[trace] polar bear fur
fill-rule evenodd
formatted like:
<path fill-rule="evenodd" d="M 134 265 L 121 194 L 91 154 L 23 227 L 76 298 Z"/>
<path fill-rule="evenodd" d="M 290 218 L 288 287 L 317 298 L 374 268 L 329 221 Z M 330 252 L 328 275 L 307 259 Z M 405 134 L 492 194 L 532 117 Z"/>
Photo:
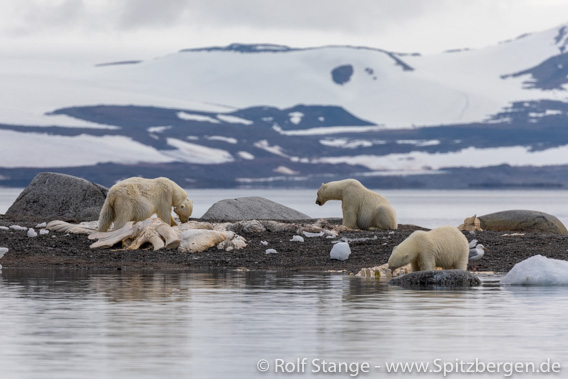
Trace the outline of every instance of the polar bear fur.
<path fill-rule="evenodd" d="M 469 246 L 466 237 L 456 227 L 450 226 L 443 226 L 427 231 L 416 231 L 394 248 L 388 261 L 388 265 L 391 271 L 410 263 L 413 271 L 423 271 L 432 270 L 436 267 L 440 267 L 444 269 L 459 269 L 466 270 L 469 256 Z"/>
<path fill-rule="evenodd" d="M 98 230 L 106 233 L 114 221 L 114 230 L 121 229 L 128 221 L 143 221 L 155 214 L 161 219 L 172 226 L 177 225 L 171 214 L 172 206 L 182 222 L 186 222 L 192 214 L 193 208 L 193 202 L 189 200 L 186 191 L 170 179 L 162 177 L 151 179 L 132 177 L 119 182 L 111 187 L 100 213 Z"/>
<path fill-rule="evenodd" d="M 396 217 L 396 213 L 386 198 L 364 187 L 358 180 L 352 179 L 344 179 L 346 180 L 335 181 L 322 184 L 317 193 L 316 204 L 323 206 L 327 200 L 342 200 L 343 225 L 350 228 L 366 230 L 367 229 L 397 229 L 398 226 Z"/>

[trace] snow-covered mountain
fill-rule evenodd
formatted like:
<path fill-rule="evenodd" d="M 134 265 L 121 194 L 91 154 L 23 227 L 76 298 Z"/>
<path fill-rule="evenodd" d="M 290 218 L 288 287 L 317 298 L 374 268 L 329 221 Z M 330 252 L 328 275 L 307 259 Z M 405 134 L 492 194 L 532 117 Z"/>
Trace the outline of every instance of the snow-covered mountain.
<path fill-rule="evenodd" d="M 298 49 L 275 45 L 243 45 L 190 49 L 148 61 L 128 61 L 85 66 L 70 62 L 0 61 L 0 185 L 26 185 L 39 170 L 71 173 L 108 186 L 123 177 L 167 175 L 189 187 L 264 185 L 310 186 L 333 179 L 357 177 L 371 186 L 393 187 L 554 186 L 568 186 L 568 86 L 568 25 L 528 35 L 483 49 L 453 51 L 435 55 L 403 54 L 362 47 L 338 46 Z"/>

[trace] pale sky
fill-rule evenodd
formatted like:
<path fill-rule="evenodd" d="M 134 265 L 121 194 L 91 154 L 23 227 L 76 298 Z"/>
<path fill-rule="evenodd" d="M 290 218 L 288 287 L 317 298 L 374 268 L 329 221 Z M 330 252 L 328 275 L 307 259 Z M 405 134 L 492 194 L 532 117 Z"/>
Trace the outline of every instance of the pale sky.
<path fill-rule="evenodd" d="M 332 45 L 348 45 L 365 46 L 400 52 L 434 53 L 456 48 L 478 48 L 516 37 L 521 34 L 549 29 L 568 22 L 568 0 L 222 0 L 0 0 L 0 56 L 60 57 L 91 61 L 95 63 L 132 59 L 149 59 L 192 47 L 221 46 L 236 42 L 247 43 L 274 43 L 297 47 Z"/>

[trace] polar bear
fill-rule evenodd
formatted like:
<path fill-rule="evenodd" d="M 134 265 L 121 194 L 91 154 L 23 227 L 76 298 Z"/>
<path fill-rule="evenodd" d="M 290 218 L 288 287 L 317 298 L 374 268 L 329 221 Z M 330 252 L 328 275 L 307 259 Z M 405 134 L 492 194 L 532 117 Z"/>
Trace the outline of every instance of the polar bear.
<path fill-rule="evenodd" d="M 98 225 L 98 230 L 105 233 L 114 221 L 114 230 L 120 229 L 129 221 L 142 221 L 156 214 L 161 219 L 172 226 L 177 225 L 171 214 L 171 207 L 174 206 L 174 211 L 179 217 L 182 222 L 186 222 L 192 214 L 193 208 L 193 202 L 189 200 L 186 191 L 170 179 L 163 177 L 152 179 L 133 177 L 119 182 L 111 187 L 100 213 Z"/>
<path fill-rule="evenodd" d="M 453 226 L 443 226 L 427 231 L 415 231 L 401 243 L 394 248 L 388 262 L 389 269 L 394 270 L 410 263 L 413 271 L 423 271 L 432 270 L 436 267 L 440 267 L 444 269 L 459 269 L 466 270 L 469 256 L 469 245 L 467 240 L 463 233 Z"/>
<path fill-rule="evenodd" d="M 343 180 L 323 183 L 317 192 L 316 204 L 323 206 L 327 200 L 341 200 L 342 204 L 343 220 L 342 224 L 347 227 L 355 229 L 397 229 L 396 213 L 386 198 L 376 193 L 369 190 L 361 184 L 358 180 L 352 179 Z"/>

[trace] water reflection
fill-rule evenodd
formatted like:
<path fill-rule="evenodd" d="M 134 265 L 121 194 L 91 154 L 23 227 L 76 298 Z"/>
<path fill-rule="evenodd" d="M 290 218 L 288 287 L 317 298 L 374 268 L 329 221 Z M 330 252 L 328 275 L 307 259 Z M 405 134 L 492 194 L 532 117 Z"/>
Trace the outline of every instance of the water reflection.
<path fill-rule="evenodd" d="M 223 376 L 234 378 L 260 376 L 255 363 L 262 358 L 272 362 L 277 358 L 291 361 L 300 358 L 382 363 L 386 361 L 431 361 L 438 358 L 446 360 L 481 358 L 487 360 L 538 361 L 549 358 L 562 362 L 568 330 L 561 315 L 568 306 L 568 288 L 502 288 L 491 284 L 469 291 L 417 291 L 388 286 L 384 283 L 336 274 L 283 273 L 279 272 L 111 272 L 10 270 L 4 269 L 0 278 L 0 366 L 9 378 L 73 377 L 78 378 L 119 377 L 124 378 L 162 378 Z"/>

